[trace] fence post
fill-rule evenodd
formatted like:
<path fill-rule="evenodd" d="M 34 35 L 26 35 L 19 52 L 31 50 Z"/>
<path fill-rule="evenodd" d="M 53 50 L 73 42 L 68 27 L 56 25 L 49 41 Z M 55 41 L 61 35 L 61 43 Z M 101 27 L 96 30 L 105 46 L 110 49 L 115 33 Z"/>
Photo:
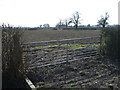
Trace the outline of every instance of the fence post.
<path fill-rule="evenodd" d="M 67 58 L 66 59 L 68 63 L 68 40 L 67 42 Z"/>
<path fill-rule="evenodd" d="M 60 41 L 58 39 L 58 49 L 60 49 Z"/>
<path fill-rule="evenodd" d="M 73 57 L 72 57 L 74 60 L 75 53 L 74 49 L 73 51 Z M 73 44 L 75 44 L 75 40 L 74 39 Z"/>

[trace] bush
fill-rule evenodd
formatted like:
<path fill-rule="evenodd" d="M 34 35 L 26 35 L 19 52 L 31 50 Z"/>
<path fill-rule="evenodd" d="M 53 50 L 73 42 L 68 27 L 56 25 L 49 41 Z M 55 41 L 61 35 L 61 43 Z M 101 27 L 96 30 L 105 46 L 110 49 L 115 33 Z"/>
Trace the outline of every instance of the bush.
<path fill-rule="evenodd" d="M 22 56 L 23 56 L 22 45 L 21 39 L 22 33 L 19 27 L 18 29 L 16 28 L 14 28 L 9 25 L 8 26 L 4 25 L 2 27 L 2 65 L 3 81 L 2 79 L 3 83 L 3 88 L 5 87 L 9 88 L 7 87 L 22 87 L 20 86 L 24 81 L 24 66 Z M 16 84 L 17 83 L 19 84 Z"/>
<path fill-rule="evenodd" d="M 101 55 L 110 59 L 114 61 L 113 62 L 116 60 L 117 62 L 120 58 L 120 54 L 119 56 L 120 50 L 120 37 L 119 39 L 120 35 L 120 29 L 117 27 L 108 27 L 101 30 L 101 37 L 100 41 L 101 39 L 100 50 Z"/>

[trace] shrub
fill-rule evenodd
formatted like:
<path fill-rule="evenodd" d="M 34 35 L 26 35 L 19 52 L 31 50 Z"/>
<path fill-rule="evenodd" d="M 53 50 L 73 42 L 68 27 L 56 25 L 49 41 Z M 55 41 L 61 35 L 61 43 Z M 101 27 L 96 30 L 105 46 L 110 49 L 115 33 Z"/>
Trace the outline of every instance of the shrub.
<path fill-rule="evenodd" d="M 101 40 L 100 38 L 101 42 L 100 47 L 100 52 L 102 56 L 109 58 L 109 59 L 118 61 L 120 58 L 119 54 L 120 52 L 120 41 L 119 37 L 120 35 L 120 31 L 118 27 L 108 27 L 101 30 Z"/>
<path fill-rule="evenodd" d="M 3 81 L 3 87 L 18 87 L 20 86 L 20 82 L 19 79 L 21 79 L 21 81 L 24 77 L 24 66 L 22 56 L 23 56 L 22 45 L 21 39 L 22 33 L 19 27 L 18 29 L 13 27 L 9 26 L 11 25 L 6 26 L 8 25 L 3 25 L 2 28 L 2 65 Z M 19 83 L 17 86 L 16 83 Z M 9 84 L 9 86 L 6 85 Z M 15 82 L 16 81 L 18 82 Z"/>

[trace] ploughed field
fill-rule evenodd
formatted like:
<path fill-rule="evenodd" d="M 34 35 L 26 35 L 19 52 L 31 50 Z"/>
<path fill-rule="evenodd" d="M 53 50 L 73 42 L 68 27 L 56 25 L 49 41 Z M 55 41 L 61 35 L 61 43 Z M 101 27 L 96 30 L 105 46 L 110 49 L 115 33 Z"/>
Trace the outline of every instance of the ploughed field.
<path fill-rule="evenodd" d="M 23 37 L 22 38 L 24 42 L 35 42 L 44 41 L 55 40 L 59 40 L 73 38 L 89 37 L 93 37 L 101 35 L 100 34 L 100 30 L 77 30 L 79 31 L 75 30 L 24 30 Z"/>
<path fill-rule="evenodd" d="M 52 65 L 47 67 L 42 67 L 38 69 L 34 69 L 29 72 L 28 75 L 29 78 L 37 88 L 109 88 L 111 83 L 114 87 L 120 87 L 120 85 L 118 77 L 118 71 L 119 71 L 117 67 L 106 60 L 107 61 L 104 61 L 98 58 L 94 58 L 90 57 L 92 58 L 84 58 L 76 61 L 64 63 L 56 65 Z"/>

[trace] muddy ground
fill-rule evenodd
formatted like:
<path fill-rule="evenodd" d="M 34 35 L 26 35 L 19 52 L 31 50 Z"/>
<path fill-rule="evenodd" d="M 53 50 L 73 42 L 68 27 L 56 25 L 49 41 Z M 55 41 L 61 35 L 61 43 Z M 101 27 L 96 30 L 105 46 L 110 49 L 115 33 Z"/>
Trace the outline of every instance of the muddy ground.
<path fill-rule="evenodd" d="M 106 60 L 106 61 L 104 60 L 93 58 L 89 59 L 85 59 L 63 64 L 40 68 L 39 69 L 35 69 L 28 73 L 28 76 L 30 79 L 34 84 L 37 88 L 109 88 L 120 88 L 120 84 L 119 81 L 120 75 L 118 67 L 115 65 Z"/>

